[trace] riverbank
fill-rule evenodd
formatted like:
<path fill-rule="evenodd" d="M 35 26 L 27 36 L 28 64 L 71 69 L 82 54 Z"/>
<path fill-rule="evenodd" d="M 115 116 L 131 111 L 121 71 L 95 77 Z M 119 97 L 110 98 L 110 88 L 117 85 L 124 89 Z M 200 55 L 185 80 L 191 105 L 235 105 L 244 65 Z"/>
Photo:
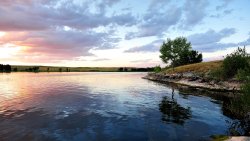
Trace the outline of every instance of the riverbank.
<path fill-rule="evenodd" d="M 173 83 L 175 84 L 187 86 L 191 88 L 200 89 L 205 89 L 213 91 L 230 92 L 239 92 L 240 90 L 240 82 L 232 80 L 230 81 L 220 81 L 210 80 L 210 79 L 199 76 L 194 73 L 190 72 L 187 72 L 183 73 L 175 73 L 171 74 L 159 73 L 149 73 L 145 76 L 142 78 L 147 79 L 152 81 L 156 81 L 162 83 Z"/>
<path fill-rule="evenodd" d="M 240 91 L 241 83 L 236 78 L 232 78 L 224 80 L 222 79 L 218 79 L 214 74 L 215 72 L 221 68 L 223 61 L 221 60 L 217 60 L 219 61 L 203 62 L 199 63 L 191 64 L 175 67 L 174 69 L 170 68 L 166 68 L 157 73 L 148 73 L 148 75 L 142 78 L 146 79 L 163 83 L 172 83 L 185 86 L 196 89 L 205 89 L 213 91 L 228 92 L 226 91 L 233 92 L 238 92 Z"/>

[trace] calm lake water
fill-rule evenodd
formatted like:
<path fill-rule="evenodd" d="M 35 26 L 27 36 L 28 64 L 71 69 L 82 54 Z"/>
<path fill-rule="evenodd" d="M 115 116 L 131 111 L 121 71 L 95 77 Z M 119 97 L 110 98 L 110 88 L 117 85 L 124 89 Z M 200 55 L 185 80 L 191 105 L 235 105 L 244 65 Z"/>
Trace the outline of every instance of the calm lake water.
<path fill-rule="evenodd" d="M 169 86 L 141 79 L 147 73 L 77 73 L 72 72 L 68 73 L 0 73 L 0 140 L 8 140 L 12 141 L 19 140 L 49 140 L 72 141 L 84 140 L 89 141 L 94 140 L 134 140 L 138 141 L 153 140 L 209 140 L 211 135 L 220 134 L 228 135 L 227 134 L 233 120 L 223 114 L 222 105 L 222 101 L 205 96 L 191 95 L 175 89 L 172 96 L 173 89 Z"/>

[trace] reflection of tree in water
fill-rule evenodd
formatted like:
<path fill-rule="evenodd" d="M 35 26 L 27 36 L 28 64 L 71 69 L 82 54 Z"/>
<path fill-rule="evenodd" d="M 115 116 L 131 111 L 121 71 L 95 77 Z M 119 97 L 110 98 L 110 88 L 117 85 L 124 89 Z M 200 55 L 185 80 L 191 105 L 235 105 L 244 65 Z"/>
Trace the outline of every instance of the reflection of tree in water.
<path fill-rule="evenodd" d="M 239 100 L 238 98 L 233 98 L 235 99 L 225 99 L 222 106 L 223 114 L 235 120 L 231 121 L 233 122 L 229 122 L 229 126 L 228 131 L 230 135 L 238 136 L 241 135 L 249 136 L 250 134 L 250 113 L 245 115 L 244 111 L 242 110 L 242 106 L 244 106 Z"/>
<path fill-rule="evenodd" d="M 191 112 L 190 107 L 186 108 L 182 107 L 172 98 L 171 100 L 169 97 L 165 96 L 162 100 L 160 104 L 159 103 L 159 108 L 163 115 L 162 116 L 162 120 L 166 122 L 171 122 L 176 123 L 182 125 L 184 124 L 185 120 L 191 118 Z M 173 95 L 172 96 L 173 98 Z"/>
<path fill-rule="evenodd" d="M 250 134 L 250 117 L 247 118 L 249 119 L 234 120 L 233 121 L 228 124 L 230 124 L 228 129 L 228 133 L 233 136 L 240 136 L 244 135 L 245 136 L 249 136 Z"/>

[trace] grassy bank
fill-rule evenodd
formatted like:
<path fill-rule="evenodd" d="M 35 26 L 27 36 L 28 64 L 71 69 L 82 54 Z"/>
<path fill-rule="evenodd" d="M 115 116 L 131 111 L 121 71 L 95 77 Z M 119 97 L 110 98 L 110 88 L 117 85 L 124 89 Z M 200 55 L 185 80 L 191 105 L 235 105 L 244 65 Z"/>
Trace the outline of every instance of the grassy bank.
<path fill-rule="evenodd" d="M 208 73 L 219 68 L 220 67 L 221 67 L 223 61 L 221 60 L 218 61 L 204 62 L 192 64 L 186 65 L 181 66 L 174 68 L 174 70 L 171 68 L 169 68 L 163 69 L 162 73 L 172 74 L 175 73 L 180 73 L 191 72 L 195 73 L 202 74 Z"/>

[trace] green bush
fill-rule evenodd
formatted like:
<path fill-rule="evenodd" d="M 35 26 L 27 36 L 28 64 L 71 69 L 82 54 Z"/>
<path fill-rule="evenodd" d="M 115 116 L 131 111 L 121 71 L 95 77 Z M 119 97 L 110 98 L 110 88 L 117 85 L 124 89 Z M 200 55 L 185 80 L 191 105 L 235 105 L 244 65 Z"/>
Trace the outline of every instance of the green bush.
<path fill-rule="evenodd" d="M 229 55 L 227 55 L 227 56 L 224 60 L 222 66 L 223 72 L 223 76 L 225 79 L 234 77 L 240 69 L 245 70 L 250 69 L 250 66 L 248 62 L 248 56 L 245 50 L 245 48 L 238 48 L 236 51 Z"/>
<path fill-rule="evenodd" d="M 240 101 L 242 106 L 241 107 L 241 112 L 242 110 L 244 114 L 246 114 L 250 112 L 250 84 L 248 81 L 248 83 L 242 86 L 243 96 L 239 99 L 241 99 Z"/>
<path fill-rule="evenodd" d="M 237 71 L 237 75 L 236 76 L 238 80 L 243 81 L 250 81 L 250 70 L 248 69 L 240 69 Z"/>
<path fill-rule="evenodd" d="M 208 75 L 210 79 L 218 80 L 222 80 L 223 78 L 223 69 L 222 68 L 218 68 L 214 70 L 211 70 Z"/>
<path fill-rule="evenodd" d="M 243 95 L 238 98 L 236 98 L 231 101 L 231 106 L 230 104 L 229 108 L 232 113 L 239 115 L 238 116 L 245 118 L 243 117 L 247 115 L 246 114 L 250 112 L 250 84 L 249 82 L 245 84 L 244 84 L 241 89 L 242 93 L 242 94 Z"/>
<path fill-rule="evenodd" d="M 161 67 L 159 65 L 154 67 L 154 72 L 158 73 L 159 72 L 161 71 Z"/>

